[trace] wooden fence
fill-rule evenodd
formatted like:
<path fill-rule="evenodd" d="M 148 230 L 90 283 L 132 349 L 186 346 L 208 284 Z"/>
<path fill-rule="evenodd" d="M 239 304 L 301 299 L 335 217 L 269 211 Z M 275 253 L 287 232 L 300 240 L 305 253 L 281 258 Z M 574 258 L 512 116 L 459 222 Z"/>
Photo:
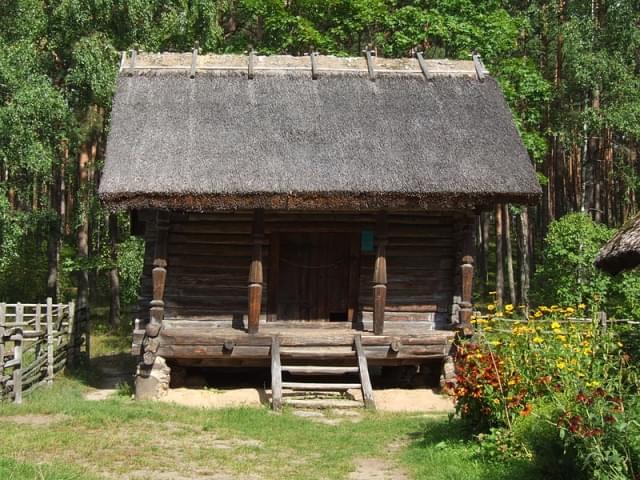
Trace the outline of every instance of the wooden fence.
<path fill-rule="evenodd" d="M 88 319 L 85 312 L 77 312 L 73 302 L 66 304 L 53 304 L 50 297 L 44 304 L 10 304 L 0 303 L 0 400 L 10 400 L 16 403 L 21 403 L 23 396 L 29 393 L 42 384 L 51 384 L 56 374 L 76 358 L 83 354 L 88 355 L 89 349 L 89 336 Z"/>
<path fill-rule="evenodd" d="M 494 317 L 498 323 L 502 322 L 506 323 L 525 324 L 531 321 L 536 324 L 541 325 L 555 323 L 562 325 L 581 324 L 599 324 L 601 331 L 606 331 L 609 326 L 617 324 L 640 325 L 640 321 L 628 319 L 609 319 L 606 312 L 601 311 L 597 313 L 595 318 L 583 317 L 547 318 L 535 318 L 531 316 L 527 319 L 508 318 L 498 317 L 490 315 L 483 315 L 479 312 L 475 312 L 473 318 L 476 320 L 487 320 Z M 492 327 L 490 331 L 502 333 L 511 333 L 511 330 Z M 482 323 L 478 322 L 476 329 L 479 333 L 483 333 L 484 329 Z M 542 333 L 553 333 L 548 330 L 543 330 Z"/>

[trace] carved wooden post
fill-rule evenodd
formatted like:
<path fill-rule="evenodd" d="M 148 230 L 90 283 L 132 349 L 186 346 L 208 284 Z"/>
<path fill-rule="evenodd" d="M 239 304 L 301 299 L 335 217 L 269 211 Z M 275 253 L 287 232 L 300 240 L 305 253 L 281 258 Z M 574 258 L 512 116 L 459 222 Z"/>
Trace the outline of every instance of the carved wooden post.
<path fill-rule="evenodd" d="M 160 340 L 159 336 L 162 330 L 165 311 L 164 297 L 167 271 L 167 250 L 168 232 L 170 220 L 170 213 L 165 211 L 158 211 L 156 215 L 156 228 L 155 249 L 152 274 L 153 288 L 153 298 L 150 304 L 150 318 L 145 330 L 145 334 L 142 344 L 143 355 L 142 362 L 138 367 L 136 382 L 136 399 L 144 400 L 157 398 L 165 394 L 169 387 L 170 377 L 170 369 L 162 357 L 157 356 Z"/>
<path fill-rule="evenodd" d="M 384 315 L 386 304 L 387 280 L 386 248 L 388 241 L 388 233 L 386 213 L 382 212 L 378 217 L 377 230 L 377 251 L 374 270 L 373 281 L 373 330 L 376 335 L 382 335 L 384 330 Z"/>
<path fill-rule="evenodd" d="M 257 333 L 259 329 L 259 317 L 260 317 L 263 282 L 262 251 L 262 247 L 264 243 L 264 212 L 261 208 L 254 211 L 254 218 L 252 230 L 253 246 L 252 260 L 250 266 L 248 285 L 248 331 L 251 335 Z"/>
<path fill-rule="evenodd" d="M 459 314 L 459 318 L 460 328 L 465 332 L 471 333 L 472 329 L 471 321 L 472 311 L 472 293 L 474 269 L 473 244 L 473 229 L 471 223 L 466 223 L 462 230 L 462 245 L 461 274 L 461 298 Z"/>
<path fill-rule="evenodd" d="M 143 354 L 143 361 L 145 365 L 153 365 L 157 348 L 157 342 L 156 338 L 160 332 L 164 318 L 165 303 L 164 302 L 164 295 L 167 271 L 167 242 L 169 223 L 169 212 L 159 211 L 156 217 L 156 235 L 155 250 L 152 273 L 153 289 L 153 298 L 150 304 L 150 320 L 146 327 L 145 350 Z"/>

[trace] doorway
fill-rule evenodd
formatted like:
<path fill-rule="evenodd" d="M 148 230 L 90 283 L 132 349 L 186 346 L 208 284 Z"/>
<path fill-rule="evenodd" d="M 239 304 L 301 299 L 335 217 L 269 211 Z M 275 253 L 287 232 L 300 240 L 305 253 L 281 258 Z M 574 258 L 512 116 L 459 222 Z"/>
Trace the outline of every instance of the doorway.
<path fill-rule="evenodd" d="M 355 250 L 354 233 L 317 232 L 279 232 L 279 256 L 277 285 L 277 319 L 282 320 L 325 321 L 349 321 L 354 307 L 353 282 L 358 282 L 356 268 L 359 249 Z"/>

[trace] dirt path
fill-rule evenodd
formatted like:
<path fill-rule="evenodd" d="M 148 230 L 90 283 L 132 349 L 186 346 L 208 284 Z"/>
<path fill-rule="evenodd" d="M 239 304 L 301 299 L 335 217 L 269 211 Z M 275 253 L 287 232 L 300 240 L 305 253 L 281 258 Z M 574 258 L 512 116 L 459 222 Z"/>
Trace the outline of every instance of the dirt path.
<path fill-rule="evenodd" d="M 348 478 L 350 480 L 409 480 L 409 478 L 403 470 L 395 466 L 391 462 L 378 458 L 361 458 L 356 461 L 356 470 L 351 473 Z"/>
<path fill-rule="evenodd" d="M 226 389 L 225 390 L 176 388 L 170 390 L 161 401 L 194 407 L 213 408 L 222 408 L 238 406 L 253 406 L 268 405 L 270 397 L 270 392 L 264 389 L 250 388 Z M 423 388 L 411 389 L 394 388 L 374 390 L 374 394 L 377 410 L 384 412 L 448 413 L 453 411 L 453 403 L 449 397 L 437 393 L 432 389 Z M 353 390 L 352 395 L 357 398 L 361 392 Z"/>
<path fill-rule="evenodd" d="M 132 357 L 128 354 L 114 354 L 91 359 L 91 366 L 95 373 L 94 388 L 86 393 L 84 397 L 88 400 L 97 401 L 104 400 L 116 393 L 121 386 L 132 383 L 133 368 Z"/>

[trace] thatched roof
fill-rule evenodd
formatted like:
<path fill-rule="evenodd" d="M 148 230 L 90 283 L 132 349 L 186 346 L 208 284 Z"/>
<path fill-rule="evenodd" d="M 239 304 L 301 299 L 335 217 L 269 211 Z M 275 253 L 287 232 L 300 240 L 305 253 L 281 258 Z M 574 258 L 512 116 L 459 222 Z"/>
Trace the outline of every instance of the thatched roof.
<path fill-rule="evenodd" d="M 624 270 L 628 270 L 637 267 L 640 263 L 640 215 L 639 215 L 625 223 L 609 242 L 601 249 L 595 261 L 596 267 L 614 275 Z"/>
<path fill-rule="evenodd" d="M 193 64 L 191 55 L 140 55 L 124 62 L 115 96 L 100 195 L 110 206 L 191 209 L 226 208 L 383 208 L 468 207 L 489 205 L 496 202 L 529 203 L 536 201 L 541 189 L 497 82 L 473 61 L 426 60 L 421 66 L 417 59 L 375 59 L 374 79 L 364 58 L 315 57 L 313 80 L 310 57 L 253 57 L 253 79 L 248 79 L 248 56 L 198 56 Z"/>

